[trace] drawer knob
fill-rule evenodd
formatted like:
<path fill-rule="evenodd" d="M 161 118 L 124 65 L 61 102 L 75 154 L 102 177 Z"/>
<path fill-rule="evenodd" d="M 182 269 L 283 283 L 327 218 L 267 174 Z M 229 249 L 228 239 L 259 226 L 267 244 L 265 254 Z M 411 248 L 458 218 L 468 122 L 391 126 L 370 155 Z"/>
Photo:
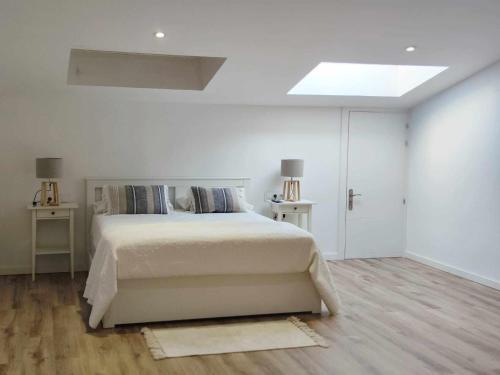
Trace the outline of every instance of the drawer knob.
<path fill-rule="evenodd" d="M 297 210 L 297 207 L 294 207 L 294 210 Z"/>
<path fill-rule="evenodd" d="M 55 215 L 55 211 L 52 211 L 51 214 L 54 215 Z"/>

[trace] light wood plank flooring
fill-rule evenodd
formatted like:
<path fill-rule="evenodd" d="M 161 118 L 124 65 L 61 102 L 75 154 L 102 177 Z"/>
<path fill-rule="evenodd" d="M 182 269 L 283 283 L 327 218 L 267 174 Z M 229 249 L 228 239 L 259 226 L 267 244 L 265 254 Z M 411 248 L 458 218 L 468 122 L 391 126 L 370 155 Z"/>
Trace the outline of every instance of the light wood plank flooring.
<path fill-rule="evenodd" d="M 355 260 L 334 262 L 331 266 L 343 305 L 341 314 L 336 317 L 305 315 L 300 316 L 332 343 L 330 349 L 308 348 L 182 358 L 153 361 L 140 333 L 141 324 L 109 329 L 89 330 L 86 323 L 90 308 L 81 297 L 86 274 L 78 273 L 74 282 L 65 274 L 39 275 L 36 282 L 32 283 L 29 276 L 0 276 L 0 374 L 255 374 L 397 374 L 500 374 L 500 292 L 405 259 L 389 259 Z M 155 324 L 149 326 L 167 326 L 170 324 Z"/>

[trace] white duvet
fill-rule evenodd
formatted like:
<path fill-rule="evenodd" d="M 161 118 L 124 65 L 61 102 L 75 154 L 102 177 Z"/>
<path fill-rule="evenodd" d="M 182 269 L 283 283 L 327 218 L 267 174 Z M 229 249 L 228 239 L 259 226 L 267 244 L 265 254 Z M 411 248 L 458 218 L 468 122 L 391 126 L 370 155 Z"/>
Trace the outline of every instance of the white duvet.
<path fill-rule="evenodd" d="M 309 271 L 318 292 L 332 314 L 338 309 L 338 299 L 330 272 L 315 244 L 313 237 L 307 232 L 289 223 L 273 221 L 258 214 L 257 213 L 207 214 L 177 213 L 169 215 L 116 215 L 110 216 L 98 215 L 94 217 L 92 227 L 92 240 L 96 249 L 89 273 L 84 296 L 92 306 L 89 324 L 94 328 L 98 325 L 111 303 L 117 291 L 117 280 L 122 279 L 171 277 L 178 276 L 283 273 L 293 273 Z"/>

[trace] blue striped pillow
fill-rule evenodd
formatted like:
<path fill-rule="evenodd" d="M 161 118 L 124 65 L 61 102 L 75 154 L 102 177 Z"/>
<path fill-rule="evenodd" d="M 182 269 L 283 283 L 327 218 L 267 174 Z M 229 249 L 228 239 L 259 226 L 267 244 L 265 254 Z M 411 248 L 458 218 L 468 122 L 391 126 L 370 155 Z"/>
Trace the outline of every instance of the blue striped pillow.
<path fill-rule="evenodd" d="M 169 214 L 168 190 L 168 186 L 164 185 L 152 185 L 148 186 L 128 185 L 118 186 L 108 185 L 104 187 L 104 198 L 106 202 L 107 210 L 108 214 L 112 215 L 121 214 Z"/>
<path fill-rule="evenodd" d="M 192 186 L 191 188 L 194 198 L 195 214 L 212 213 L 224 213 L 243 212 L 245 211 L 238 197 L 238 192 L 236 188 L 230 187 L 225 187 L 207 188 L 196 186 Z"/>

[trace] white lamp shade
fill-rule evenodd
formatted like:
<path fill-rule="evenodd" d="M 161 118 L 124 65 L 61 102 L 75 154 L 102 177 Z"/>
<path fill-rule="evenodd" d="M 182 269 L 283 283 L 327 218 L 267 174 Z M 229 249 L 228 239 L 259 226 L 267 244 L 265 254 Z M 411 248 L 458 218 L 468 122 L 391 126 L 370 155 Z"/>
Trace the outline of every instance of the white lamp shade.
<path fill-rule="evenodd" d="M 62 177 L 62 158 L 36 158 L 36 178 L 57 178 Z"/>
<path fill-rule="evenodd" d="M 286 177 L 303 177 L 304 165 L 304 160 L 300 159 L 285 159 L 281 160 L 281 176 Z"/>

